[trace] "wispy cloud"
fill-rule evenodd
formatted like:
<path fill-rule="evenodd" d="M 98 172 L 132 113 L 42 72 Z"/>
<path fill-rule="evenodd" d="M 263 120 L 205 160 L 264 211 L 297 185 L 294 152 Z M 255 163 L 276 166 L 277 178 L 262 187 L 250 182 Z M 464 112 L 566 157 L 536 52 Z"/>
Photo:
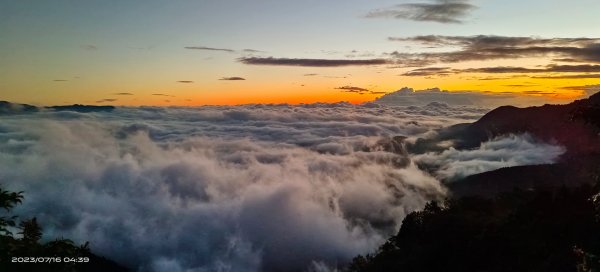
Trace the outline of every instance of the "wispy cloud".
<path fill-rule="evenodd" d="M 232 53 L 236 52 L 235 50 L 231 49 L 221 48 L 217 48 L 201 46 L 188 46 L 183 48 L 186 48 L 184 49 L 199 50 L 215 51 L 219 51 Z"/>
<path fill-rule="evenodd" d="M 582 91 L 586 93 L 588 96 L 600 92 L 600 84 L 595 84 L 597 85 L 591 85 L 573 86 L 569 86 L 563 87 L 560 89 L 571 90 Z"/>
<path fill-rule="evenodd" d="M 133 95 L 132 93 L 122 92 L 120 93 L 113 93 L 113 95 L 124 96 L 128 96 Z"/>
<path fill-rule="evenodd" d="M 186 46 L 185 49 L 196 50 L 214 51 L 218 51 L 232 53 L 244 53 L 248 54 L 257 53 L 264 53 L 264 51 L 252 49 L 247 49 L 237 50 L 226 48 L 220 48 L 201 46 Z"/>
<path fill-rule="evenodd" d="M 345 85 L 347 86 L 338 87 L 334 89 L 342 90 L 345 92 L 351 92 L 360 93 L 369 92 L 369 90 L 364 88 L 352 86 Z"/>
<path fill-rule="evenodd" d="M 548 72 L 552 70 L 547 69 L 535 69 L 523 67 L 505 66 L 498 66 L 496 67 L 471 68 L 467 69 L 457 70 L 455 70 L 456 73 L 460 72 L 479 73 L 535 73 Z"/>
<path fill-rule="evenodd" d="M 257 50 L 253 49 L 243 49 L 242 52 L 247 53 L 264 53 L 264 51 Z"/>
<path fill-rule="evenodd" d="M 427 68 L 422 68 L 411 70 L 401 75 L 406 76 L 443 76 L 448 75 L 452 73 L 454 73 L 452 69 L 448 67 L 429 67 Z"/>
<path fill-rule="evenodd" d="M 179 83 L 186 83 L 184 84 L 194 83 L 194 81 L 185 80 L 176 81 Z"/>
<path fill-rule="evenodd" d="M 600 65 L 549 65 L 544 68 L 528 68 L 522 67 L 502 66 L 494 67 L 474 68 L 458 70 L 455 71 L 462 72 L 485 73 L 583 73 L 600 72 Z"/>
<path fill-rule="evenodd" d="M 547 76 L 536 76 L 530 78 L 547 79 L 579 79 L 600 78 L 600 74 L 578 74 L 574 75 L 567 75 Z"/>
<path fill-rule="evenodd" d="M 372 91 L 368 89 L 360 87 L 346 85 L 346 86 L 339 87 L 335 88 L 335 89 L 343 91 L 343 92 L 347 92 L 361 94 L 383 94 L 387 92 L 373 91 Z"/>
<path fill-rule="evenodd" d="M 172 97 L 174 97 L 176 96 L 165 94 L 160 93 L 156 93 L 151 95 L 156 96 Z"/>
<path fill-rule="evenodd" d="M 245 78 L 241 77 L 224 77 L 218 80 L 231 81 L 241 81 L 246 80 Z"/>
<path fill-rule="evenodd" d="M 460 46 L 464 48 L 483 49 L 510 47 L 541 46 L 582 46 L 600 42 L 600 39 L 596 38 L 550 38 L 528 37 L 495 36 L 491 35 L 459 36 L 427 35 L 422 36 L 404 37 L 393 37 L 387 38 L 391 41 L 396 41 L 413 42 L 431 46 L 436 46 L 438 47 L 451 45 Z"/>
<path fill-rule="evenodd" d="M 600 73 L 600 65 L 595 65 L 583 64 L 581 65 L 549 65 L 543 68 L 533 68 L 510 66 L 482 67 L 478 68 L 456 69 L 445 67 L 438 68 L 438 67 L 422 68 L 411 70 L 401 75 L 406 76 L 427 76 L 444 75 L 466 73 L 506 74 L 511 73 L 519 74 L 534 73 Z M 600 77 L 600 74 L 580 74 L 571 76 L 566 75 L 533 77 L 536 78 L 554 78 L 558 79 L 577 78 L 596 78 Z"/>
<path fill-rule="evenodd" d="M 118 100 L 116 99 L 102 99 L 95 102 L 97 103 L 101 103 L 110 102 L 114 102 Z"/>
<path fill-rule="evenodd" d="M 62 79 L 55 79 L 52 81 L 57 82 L 66 82 L 70 80 Z"/>
<path fill-rule="evenodd" d="M 387 38 L 391 41 L 414 43 L 429 47 L 450 48 L 458 48 L 455 50 L 440 52 L 408 53 L 397 51 L 386 54 L 396 60 L 397 64 L 408 66 L 424 66 L 439 63 L 454 63 L 468 61 L 475 61 L 501 59 L 513 59 L 529 57 L 553 57 L 560 61 L 579 62 L 600 62 L 600 39 L 596 38 L 549 38 L 492 36 L 482 35 L 474 36 L 446 36 L 431 35 L 427 36 L 401 37 L 393 37 Z"/>
<path fill-rule="evenodd" d="M 531 90 L 522 91 L 522 93 L 526 94 L 535 95 L 556 95 L 557 93 L 553 91 L 549 91 Z"/>
<path fill-rule="evenodd" d="M 468 0 L 435 0 L 431 3 L 411 3 L 401 4 L 388 8 L 373 10 L 366 15 L 367 18 L 388 18 L 403 19 L 417 21 L 428 21 L 442 23 L 462 23 L 464 18 L 473 10 L 477 7 L 471 4 L 470 4 Z"/>
<path fill-rule="evenodd" d="M 94 51 L 98 50 L 98 47 L 94 45 L 88 44 L 86 45 L 81 45 L 80 48 L 84 50 L 90 51 Z"/>
<path fill-rule="evenodd" d="M 501 86 L 512 87 L 530 87 L 539 86 L 539 84 L 505 84 L 507 85 L 503 85 Z M 526 90 L 525 92 L 527 92 Z"/>
<path fill-rule="evenodd" d="M 290 58 L 259 57 L 242 57 L 237 60 L 243 64 L 254 65 L 288 66 L 320 67 L 329 67 L 352 66 L 365 66 L 389 64 L 389 61 L 385 59 L 312 59 Z"/>

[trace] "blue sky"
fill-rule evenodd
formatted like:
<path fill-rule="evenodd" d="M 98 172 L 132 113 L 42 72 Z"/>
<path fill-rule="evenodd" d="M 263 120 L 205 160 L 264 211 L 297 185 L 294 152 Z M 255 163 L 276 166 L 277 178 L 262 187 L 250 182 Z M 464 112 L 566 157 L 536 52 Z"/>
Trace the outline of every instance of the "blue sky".
<path fill-rule="evenodd" d="M 308 82 L 297 76 L 312 72 L 305 68 L 273 67 L 259 67 L 240 63 L 241 50 L 250 49 L 262 51 L 254 54 L 262 57 L 328 59 L 379 57 L 394 51 L 419 52 L 422 48 L 388 41 L 387 37 L 408 37 L 422 35 L 466 36 L 484 35 L 556 38 L 579 37 L 600 37 L 600 18 L 596 13 L 600 8 L 600 2 L 591 0 L 563 1 L 533 1 L 449 0 L 477 6 L 461 18 L 463 22 L 458 24 L 388 18 L 365 18 L 369 12 L 409 3 L 431 3 L 436 1 L 368 1 L 364 0 L 334 1 L 280 1 L 270 0 L 248 1 L 232 0 L 210 1 L 55 1 L 1 0 L 0 9 L 0 88 L 11 91 L 6 99 L 39 103 L 92 102 L 114 92 L 125 91 L 147 96 L 154 92 L 175 92 L 179 98 L 196 101 L 199 92 L 219 103 L 217 92 L 232 97 L 234 102 L 260 102 L 259 98 L 234 92 L 240 89 L 268 89 L 264 96 L 287 90 L 287 84 L 314 86 L 308 98 L 296 89 L 296 97 L 280 96 L 276 101 L 318 101 L 319 94 L 343 85 L 380 86 L 378 91 L 393 91 L 392 86 L 399 88 L 404 84 L 426 87 L 445 86 L 421 80 L 393 78 L 406 70 L 394 70 L 389 67 L 365 67 L 353 69 L 314 69 L 315 73 L 340 78 L 351 74 L 356 80 Z M 220 77 L 253 77 L 242 86 L 228 86 L 234 83 L 214 82 Z M 189 46 L 196 46 L 237 50 L 233 53 L 221 51 L 185 50 Z M 123 100 L 124 104 L 162 104 L 141 96 L 137 102 Z M 194 81 L 195 90 L 172 83 L 181 80 Z M 352 101 L 369 100 L 370 96 L 347 98 Z M 70 81 L 57 87 L 56 79 Z M 326 93 L 323 99 L 329 101 L 331 94 Z M 462 84 L 448 85 L 451 90 Z M 266 81 L 277 78 L 272 84 Z"/>

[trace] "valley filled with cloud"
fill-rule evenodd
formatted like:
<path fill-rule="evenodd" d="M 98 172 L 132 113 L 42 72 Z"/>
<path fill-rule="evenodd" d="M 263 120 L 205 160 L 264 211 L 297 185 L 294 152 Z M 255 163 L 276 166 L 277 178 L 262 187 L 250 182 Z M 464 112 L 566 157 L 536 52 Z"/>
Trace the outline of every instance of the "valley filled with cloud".
<path fill-rule="evenodd" d="M 529 135 L 511 135 L 491 140 L 472 150 L 456 150 L 449 147 L 443 152 L 414 155 L 407 152 L 403 144 L 435 135 L 437 129 L 460 123 L 474 122 L 489 110 L 478 106 L 452 105 L 437 102 L 418 106 L 394 106 L 372 103 L 355 105 L 347 103 L 285 104 L 257 104 L 237 106 L 173 107 L 119 107 L 112 111 L 85 113 L 44 109 L 34 113 L 6 114 L 0 126 L 0 183 L 10 190 L 23 191 L 27 200 L 15 212 L 23 217 L 35 214 L 44 227 L 45 239 L 65 236 L 80 243 L 90 241 L 93 252 L 142 271 L 318 271 L 344 265 L 356 255 L 371 252 L 398 230 L 404 217 L 409 213 L 423 208 L 428 201 L 444 199 L 449 193 L 441 181 L 510 166 L 551 162 L 564 152 L 563 148 L 538 141 Z M 430 172 L 422 170 L 416 164 L 432 164 Z"/>

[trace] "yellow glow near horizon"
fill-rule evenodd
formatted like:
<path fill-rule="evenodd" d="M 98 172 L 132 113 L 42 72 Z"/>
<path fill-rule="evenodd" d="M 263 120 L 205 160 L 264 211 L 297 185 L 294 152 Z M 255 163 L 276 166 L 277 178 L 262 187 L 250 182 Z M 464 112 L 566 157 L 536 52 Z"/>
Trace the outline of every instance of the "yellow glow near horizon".
<path fill-rule="evenodd" d="M 303 67 L 279 67 L 247 66 L 241 65 L 238 70 L 227 74 L 208 70 L 197 74 L 186 73 L 184 69 L 175 72 L 182 75 L 175 78 L 168 69 L 155 70 L 147 69 L 129 71 L 125 69 L 117 69 L 104 76 L 83 73 L 79 76 L 68 77 L 50 76 L 28 77 L 27 73 L 11 72 L 12 76 L 7 80 L 0 82 L 0 89 L 4 90 L 0 99 L 14 102 L 41 105 L 72 104 L 127 105 L 136 106 L 147 105 L 170 106 L 230 105 L 257 103 L 287 103 L 292 104 L 322 102 L 341 102 L 360 103 L 374 100 L 384 94 L 406 87 L 418 90 L 437 87 L 449 91 L 469 91 L 500 94 L 508 93 L 525 97 L 542 97 L 561 103 L 580 98 L 586 94 L 584 86 L 600 84 L 600 78 L 561 79 L 548 79 L 543 77 L 562 75 L 568 75 L 574 73 L 531 73 L 527 74 L 507 73 L 492 74 L 455 72 L 445 76 L 402 76 L 412 68 L 394 68 L 382 66 L 364 67 L 317 68 Z M 529 58 L 494 61 L 472 61 L 452 64 L 450 68 L 456 70 L 494 66 L 544 67 L 550 63 L 548 59 Z M 362 93 L 347 92 L 338 88 L 345 86 L 357 87 L 369 90 Z M 221 79 L 221 75 L 243 75 L 246 80 L 229 81 Z M 182 83 L 178 81 L 190 81 L 190 83 Z"/>

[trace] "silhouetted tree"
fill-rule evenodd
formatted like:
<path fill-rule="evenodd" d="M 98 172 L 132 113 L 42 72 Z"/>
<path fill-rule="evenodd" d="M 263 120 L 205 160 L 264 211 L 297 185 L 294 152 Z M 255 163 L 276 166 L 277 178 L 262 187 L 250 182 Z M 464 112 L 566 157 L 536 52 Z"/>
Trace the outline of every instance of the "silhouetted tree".
<path fill-rule="evenodd" d="M 9 228 L 16 226 L 16 216 L 11 216 L 10 211 L 23 200 L 22 192 L 13 192 L 5 191 L 0 188 L 0 208 L 4 209 L 8 214 L 8 216 L 0 217 L 0 271 L 76 272 L 83 271 L 87 272 L 114 271 L 127 271 L 129 270 L 107 259 L 95 255 L 89 250 L 89 241 L 80 246 L 75 245 L 72 240 L 64 239 L 59 239 L 45 243 L 40 243 L 43 234 L 42 228 L 38 222 L 36 217 L 26 220 L 21 221 L 18 225 L 19 233 L 22 238 L 15 238 Z M 42 257 L 55 257 L 60 259 L 60 262 L 38 262 L 34 263 L 14 262 L 14 258 L 20 258 Z M 75 260 L 81 260 L 87 258 L 88 262 L 75 262 Z"/>
<path fill-rule="evenodd" d="M 21 228 L 21 232 L 18 233 L 22 235 L 22 240 L 26 242 L 27 243 L 36 243 L 41 239 L 42 235 L 42 229 L 38 223 L 36 217 L 31 218 L 33 219 L 22 221 L 19 225 L 20 230 Z"/>
<path fill-rule="evenodd" d="M 0 208 L 5 210 L 7 213 L 11 211 L 11 209 L 22 201 L 23 197 L 21 192 L 12 192 L 6 191 L 0 188 Z M 2 216 L 0 219 L 0 234 L 8 235 L 12 235 L 8 228 L 9 227 L 15 227 L 15 222 L 16 216 Z"/>

